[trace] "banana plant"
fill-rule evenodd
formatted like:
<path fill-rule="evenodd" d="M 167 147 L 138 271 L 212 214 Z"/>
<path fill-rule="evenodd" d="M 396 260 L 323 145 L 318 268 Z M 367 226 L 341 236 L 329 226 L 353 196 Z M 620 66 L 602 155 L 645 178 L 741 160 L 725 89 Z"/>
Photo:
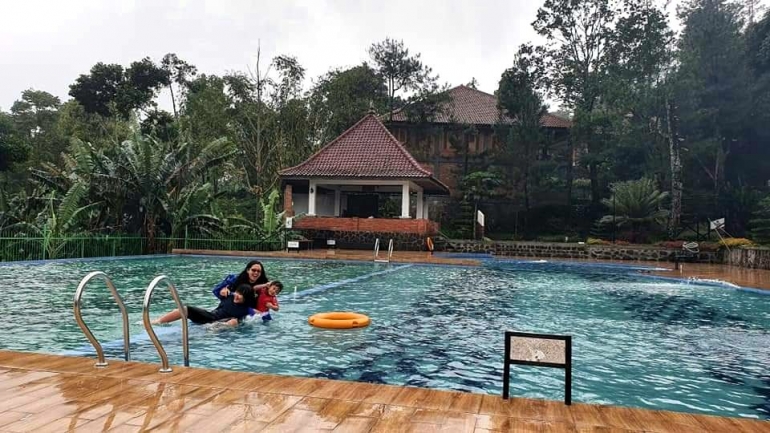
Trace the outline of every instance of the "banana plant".
<path fill-rule="evenodd" d="M 93 203 L 83 206 L 79 205 L 88 192 L 86 185 L 77 182 L 69 190 L 63 198 L 57 202 L 57 192 L 51 192 L 46 208 L 39 214 L 36 223 L 20 222 L 7 227 L 10 231 L 40 238 L 41 245 L 45 258 L 58 258 L 66 247 L 70 236 L 78 231 L 83 219 L 87 216 L 90 211 L 97 208 L 101 203 Z"/>
<path fill-rule="evenodd" d="M 281 242 L 286 231 L 284 223 L 284 212 L 276 212 L 275 210 L 280 198 L 279 190 L 273 189 L 268 196 L 260 199 L 260 205 L 262 216 L 261 221 L 257 222 L 238 217 L 229 218 L 228 221 L 231 223 L 230 228 L 234 230 L 238 230 L 257 237 L 262 242 Z"/>

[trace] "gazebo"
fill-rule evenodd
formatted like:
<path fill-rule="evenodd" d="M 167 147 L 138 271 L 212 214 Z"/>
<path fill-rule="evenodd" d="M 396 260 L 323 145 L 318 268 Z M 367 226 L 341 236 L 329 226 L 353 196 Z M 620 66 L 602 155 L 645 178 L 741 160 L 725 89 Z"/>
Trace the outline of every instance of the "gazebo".
<path fill-rule="evenodd" d="M 391 134 L 374 113 L 370 113 L 299 165 L 280 171 L 284 194 L 284 209 L 287 216 L 303 215 L 292 223 L 292 229 L 300 231 L 306 237 L 317 240 L 334 239 L 338 246 L 371 248 L 376 238 L 394 239 L 397 249 L 421 249 L 425 244 L 425 237 L 437 234 L 438 224 L 429 219 L 430 201 L 432 197 L 449 195 L 449 189 L 435 177 L 431 171 L 420 165 L 397 139 Z M 400 209 L 384 209 L 395 202 L 400 203 Z"/>

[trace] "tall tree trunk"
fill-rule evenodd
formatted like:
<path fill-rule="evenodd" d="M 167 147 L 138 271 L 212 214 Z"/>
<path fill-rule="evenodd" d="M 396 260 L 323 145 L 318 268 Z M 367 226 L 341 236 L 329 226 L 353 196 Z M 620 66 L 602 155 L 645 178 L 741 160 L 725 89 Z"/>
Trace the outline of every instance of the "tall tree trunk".
<path fill-rule="evenodd" d="M 463 176 L 467 176 L 468 175 L 469 165 L 469 138 L 467 134 L 463 133 L 464 148 L 463 172 Z"/>
<path fill-rule="evenodd" d="M 526 210 L 528 214 L 530 209 L 529 194 L 529 178 L 530 164 L 529 145 L 526 145 L 524 167 L 523 174 L 524 180 L 523 178 L 524 183 L 523 187 L 524 191 L 525 211 Z"/>
<path fill-rule="evenodd" d="M 175 119 L 178 120 L 178 114 L 175 101 L 175 97 L 173 89 L 173 83 L 169 84 L 170 94 L 171 94 L 172 106 Z"/>
<path fill-rule="evenodd" d="M 682 205 L 683 186 L 682 177 L 682 166 L 680 153 L 681 149 L 678 133 L 678 124 L 674 106 L 672 102 L 668 100 L 666 102 L 666 109 L 667 127 L 668 131 L 667 136 L 669 143 L 671 182 L 671 211 L 668 223 L 667 231 L 670 239 L 674 239 L 677 230 L 680 224 Z"/>
<path fill-rule="evenodd" d="M 144 221 L 144 227 L 145 235 L 147 238 L 147 253 L 155 253 L 155 219 L 153 215 L 145 210 Z"/>
<path fill-rule="evenodd" d="M 594 162 L 589 163 L 589 172 L 591 187 L 591 200 L 592 208 L 596 209 L 599 206 L 601 194 L 599 183 L 598 174 L 598 165 Z"/>
<path fill-rule="evenodd" d="M 572 201 L 573 179 L 574 174 L 573 170 L 575 159 L 573 141 L 571 137 L 569 137 L 567 146 L 568 158 L 566 174 L 566 184 L 567 189 L 566 194 L 566 203 L 568 215 L 568 220 L 567 218 L 568 225 L 571 225 L 572 217 Z"/>
<path fill-rule="evenodd" d="M 715 159 L 714 176 L 714 209 L 716 212 L 719 208 L 719 197 L 725 183 L 725 167 L 726 161 L 729 151 L 729 142 L 727 138 L 722 138 L 722 140 L 717 147 L 717 151 Z M 725 151 L 725 143 L 728 147 Z"/>
<path fill-rule="evenodd" d="M 393 121 L 394 101 L 394 97 L 395 91 L 394 86 L 395 84 L 393 79 L 389 77 L 389 99 L 388 103 L 389 109 L 389 121 L 391 122 Z"/>

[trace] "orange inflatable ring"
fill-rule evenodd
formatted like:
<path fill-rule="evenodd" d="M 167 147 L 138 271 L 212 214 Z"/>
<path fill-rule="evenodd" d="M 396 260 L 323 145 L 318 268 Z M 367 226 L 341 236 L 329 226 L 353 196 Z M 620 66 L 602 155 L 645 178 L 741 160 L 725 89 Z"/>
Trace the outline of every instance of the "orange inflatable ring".
<path fill-rule="evenodd" d="M 328 312 L 315 314 L 309 317 L 308 322 L 311 325 L 316 327 L 332 329 L 346 329 L 366 327 L 370 324 L 370 318 L 367 316 L 362 314 L 350 312 Z"/>
<path fill-rule="evenodd" d="M 426 240 L 426 244 L 429 251 L 433 252 L 434 250 L 434 244 L 431 238 L 427 236 Z"/>

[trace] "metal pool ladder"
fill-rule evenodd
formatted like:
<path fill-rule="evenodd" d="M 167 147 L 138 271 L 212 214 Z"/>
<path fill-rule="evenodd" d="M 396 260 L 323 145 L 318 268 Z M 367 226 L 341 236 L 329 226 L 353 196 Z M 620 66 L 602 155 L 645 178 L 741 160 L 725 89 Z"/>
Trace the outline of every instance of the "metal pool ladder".
<path fill-rule="evenodd" d="M 164 280 L 169 289 L 174 300 L 181 315 L 182 337 L 184 366 L 189 368 L 189 346 L 187 316 L 184 306 L 181 302 L 177 291 L 174 285 L 168 277 L 162 275 L 155 278 L 148 287 L 145 293 L 143 304 L 143 323 L 148 335 L 156 348 L 161 359 L 162 366 L 159 371 L 162 373 L 169 373 L 173 370 L 169 366 L 168 357 L 163 347 L 153 329 L 150 319 L 149 308 L 153 292 L 157 285 Z"/>
<path fill-rule="evenodd" d="M 393 238 L 389 240 L 388 251 L 386 258 L 379 258 L 380 239 L 378 237 L 375 242 L 374 253 L 374 261 L 382 263 L 389 263 L 392 257 L 394 246 Z"/>
<path fill-rule="evenodd" d="M 88 274 L 82 279 L 78 286 L 74 296 L 74 313 L 76 322 L 95 349 L 97 356 L 97 362 L 94 367 L 103 368 L 108 365 L 105 359 L 104 352 L 101 345 L 90 330 L 83 320 L 81 310 L 81 300 L 85 287 L 90 280 L 96 277 L 103 279 L 121 311 L 123 328 L 124 352 L 124 357 L 125 361 L 130 361 L 130 348 L 128 314 L 124 303 L 111 279 L 103 272 L 96 271 Z"/>

